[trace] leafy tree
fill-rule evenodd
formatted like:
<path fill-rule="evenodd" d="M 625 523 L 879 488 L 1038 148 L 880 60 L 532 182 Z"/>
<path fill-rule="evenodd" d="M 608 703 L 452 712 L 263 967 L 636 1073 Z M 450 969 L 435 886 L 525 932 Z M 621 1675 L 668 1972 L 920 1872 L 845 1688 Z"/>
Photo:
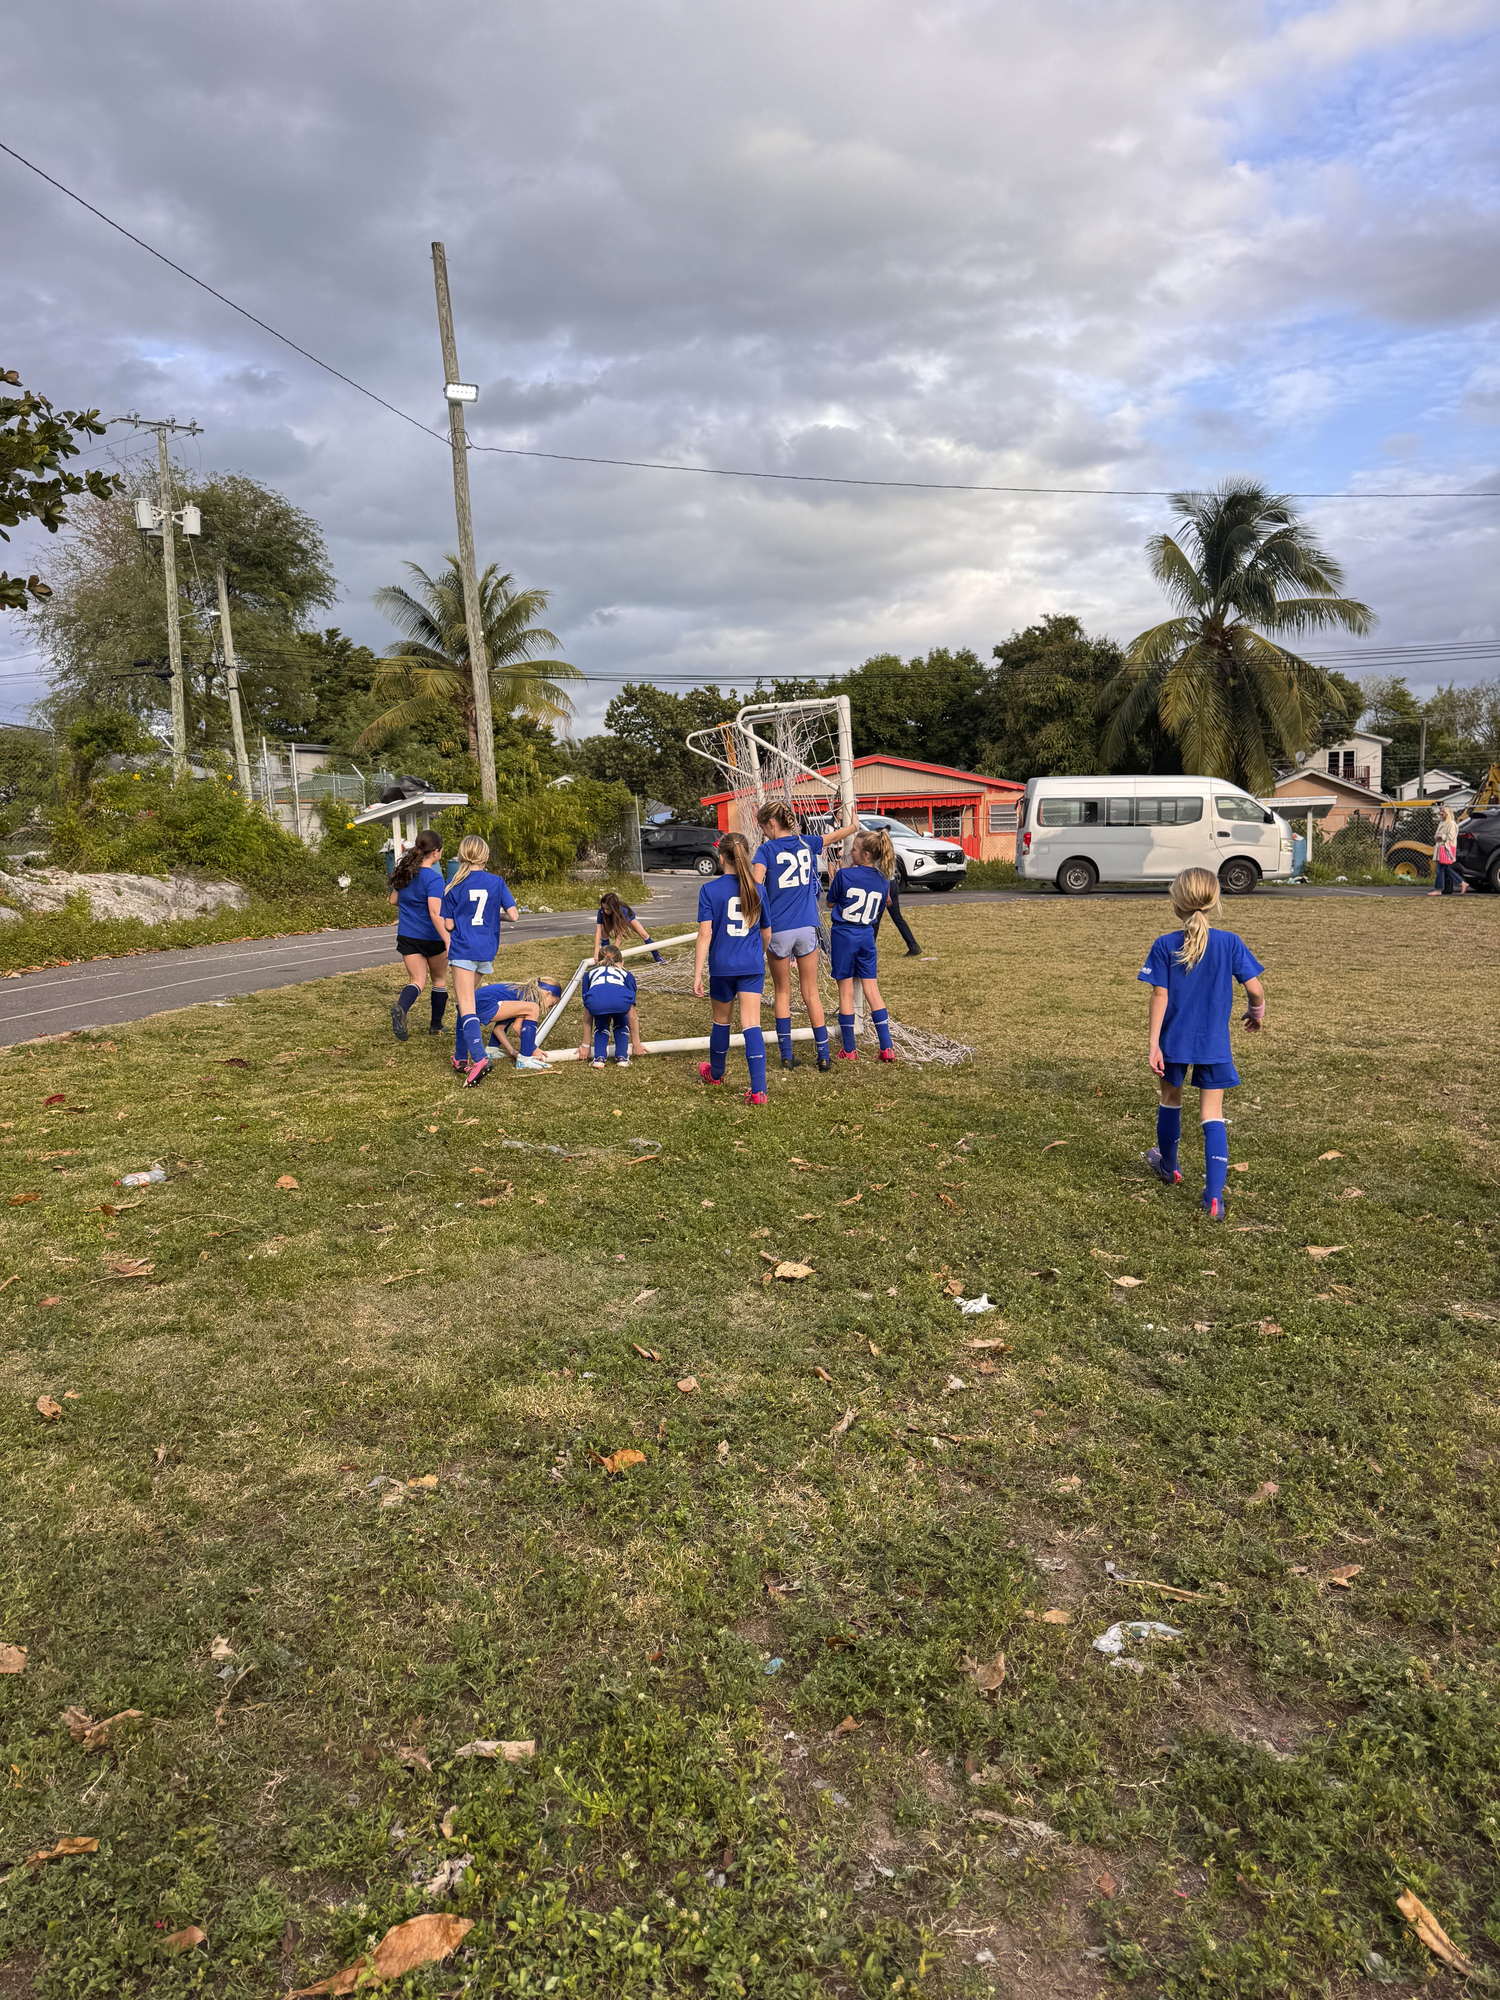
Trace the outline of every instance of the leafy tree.
<path fill-rule="evenodd" d="M 80 454 L 76 438 L 105 435 L 97 410 L 55 412 L 50 400 L 29 390 L 18 396 L 0 395 L 0 540 L 9 541 L 8 529 L 32 519 L 54 535 L 68 518 L 67 499 L 87 493 L 103 501 L 118 485 L 117 477 L 95 469 L 83 474 L 63 470 L 63 461 Z M 25 610 L 29 599 L 44 602 L 52 592 L 35 572 L 25 579 L 0 571 L 0 609 Z M 0 384 L 19 389 L 21 379 L 15 370 L 0 371 Z"/>
<path fill-rule="evenodd" d="M 980 746 L 986 676 L 978 657 L 968 649 L 935 648 L 924 657 L 904 662 L 894 653 L 873 656 L 823 693 L 841 693 L 849 696 L 855 755 L 886 754 L 961 768 L 972 768 Z"/>
<path fill-rule="evenodd" d="M 432 578 L 415 563 L 406 566 L 417 582 L 416 595 L 397 585 L 377 591 L 375 603 L 407 636 L 387 650 L 371 689 L 385 707 L 360 735 L 359 746 L 369 748 L 439 714 L 450 713 L 462 718 L 471 753 L 477 754 L 478 742 L 461 569 L 457 557 L 450 555 L 440 575 Z M 540 588 L 516 590 L 513 576 L 489 564 L 479 580 L 482 625 L 489 658 L 492 712 L 497 718 L 519 713 L 550 724 L 564 722 L 572 713 L 572 702 L 557 684 L 583 679 L 578 669 L 558 659 L 536 657 L 542 648 L 560 644 L 554 633 L 531 622 L 546 611 L 551 594 Z"/>
<path fill-rule="evenodd" d="M 50 732 L 24 727 L 0 728 L 0 835 L 8 835 L 34 818 L 41 806 L 56 802 L 60 791 L 56 776 L 54 743 Z"/>
<path fill-rule="evenodd" d="M 88 801 L 93 777 L 99 765 L 111 756 L 137 756 L 160 752 L 160 742 L 143 728 L 135 716 L 122 709 L 89 710 L 77 717 L 69 727 L 65 738 L 71 761 L 74 798 L 80 805 Z"/>
<path fill-rule="evenodd" d="M 622 784 L 639 799 L 658 799 L 682 819 L 695 823 L 710 818 L 699 800 L 721 788 L 711 767 L 687 748 L 687 734 L 731 719 L 744 702 L 710 685 L 677 695 L 646 684 L 626 684 L 606 708 L 605 721 L 610 734 L 590 737 L 573 746 L 573 763 L 588 777 Z"/>
<path fill-rule="evenodd" d="M 1153 573 L 1179 608 L 1178 615 L 1136 637 L 1101 700 L 1109 721 L 1101 748 L 1111 764 L 1153 713 L 1177 744 L 1185 770 L 1224 777 L 1256 792 L 1271 789 L 1274 759 L 1290 760 L 1317 737 L 1320 719 L 1337 701 L 1327 674 L 1269 636 L 1340 628 L 1364 636 L 1376 622 L 1369 606 L 1338 594 L 1343 580 L 1341 565 L 1319 548 L 1287 499 L 1253 481 L 1228 479 L 1211 494 L 1179 493 L 1171 501 L 1182 518 L 1179 539 L 1163 533 L 1148 543 Z"/>
<path fill-rule="evenodd" d="M 304 723 L 303 740 L 345 748 L 374 719 L 375 707 L 370 693 L 381 663 L 372 650 L 353 641 L 336 626 L 317 632 L 302 633 L 301 644 L 308 663 L 312 708 Z"/>
<path fill-rule="evenodd" d="M 1053 614 L 1015 634 L 992 649 L 995 662 L 981 706 L 983 740 L 978 769 L 1024 782 L 1032 776 L 1090 774 L 1109 768 L 1122 771 L 1174 771 L 1181 768 L 1174 747 L 1153 718 L 1124 746 L 1114 764 L 1106 766 L 1101 757 L 1098 705 L 1101 692 L 1118 673 L 1123 662 L 1118 644 L 1107 638 L 1089 638 L 1075 615 Z"/>

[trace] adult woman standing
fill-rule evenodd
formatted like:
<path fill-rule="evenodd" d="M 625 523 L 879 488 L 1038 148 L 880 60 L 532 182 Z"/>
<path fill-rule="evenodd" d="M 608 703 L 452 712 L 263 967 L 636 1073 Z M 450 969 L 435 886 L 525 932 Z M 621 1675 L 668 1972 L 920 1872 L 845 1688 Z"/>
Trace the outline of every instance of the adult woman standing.
<path fill-rule="evenodd" d="M 1435 887 L 1429 894 L 1433 895 L 1457 893 L 1468 894 L 1468 886 L 1463 880 L 1456 865 L 1458 830 L 1456 818 L 1450 806 L 1442 806 L 1434 842 L 1435 874 Z"/>

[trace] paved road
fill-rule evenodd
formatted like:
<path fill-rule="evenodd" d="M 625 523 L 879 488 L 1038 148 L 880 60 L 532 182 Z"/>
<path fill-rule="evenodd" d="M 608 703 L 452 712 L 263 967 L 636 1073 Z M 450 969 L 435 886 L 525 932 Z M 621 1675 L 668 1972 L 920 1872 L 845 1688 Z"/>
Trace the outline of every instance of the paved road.
<path fill-rule="evenodd" d="M 381 965 L 396 969 L 392 929 L 376 928 L 189 948 L 68 966 L 0 981 L 0 1047 L 43 1034 L 116 1025 L 173 1009 Z M 654 932 L 668 935 L 695 922 L 699 879 L 683 870 L 655 873 L 647 916 Z M 943 896 L 909 893 L 903 907 L 917 932 L 929 910 L 948 905 L 1063 900 L 1046 891 L 955 891 Z M 591 912 L 527 915 L 504 933 L 507 954 L 548 938 L 575 935 L 590 928 Z M 1257 892 L 1274 900 L 1331 897 L 1414 897 L 1426 893 L 1424 888 L 1277 886 Z M 1165 897 L 1163 885 L 1115 885 L 1094 895 Z"/>
<path fill-rule="evenodd" d="M 43 1034 L 117 1025 L 168 1010 L 382 965 L 398 975 L 393 928 L 382 927 L 187 948 L 71 965 L 0 981 L 0 1047 Z M 694 924 L 699 880 L 686 872 L 670 871 L 654 876 L 652 903 L 642 912 L 654 934 L 669 935 Z M 502 951 L 524 957 L 537 941 L 592 931 L 591 909 L 546 916 L 528 914 L 504 930 Z"/>

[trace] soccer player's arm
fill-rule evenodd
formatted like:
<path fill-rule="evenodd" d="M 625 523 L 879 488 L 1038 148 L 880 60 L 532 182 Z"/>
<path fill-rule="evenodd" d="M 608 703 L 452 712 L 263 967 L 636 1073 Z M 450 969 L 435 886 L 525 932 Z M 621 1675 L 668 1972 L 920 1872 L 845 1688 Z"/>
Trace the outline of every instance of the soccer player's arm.
<path fill-rule="evenodd" d="M 1243 1023 L 1248 1033 L 1260 1032 L 1264 1019 L 1265 1007 L 1264 988 L 1258 976 L 1252 976 L 1244 981 L 1245 990 L 1248 1004 Z"/>
<path fill-rule="evenodd" d="M 439 935 L 443 935 L 443 928 L 440 920 L 442 915 L 442 893 L 435 895 L 429 894 L 427 898 L 427 905 L 429 916 Z"/>
<path fill-rule="evenodd" d="M 713 927 L 711 918 L 700 918 L 694 956 L 694 976 L 693 989 L 696 997 L 703 998 L 703 982 L 712 936 Z"/>
<path fill-rule="evenodd" d="M 502 921 L 519 922 L 519 913 L 512 893 L 503 878 L 499 878 L 502 903 L 501 912 Z"/>
<path fill-rule="evenodd" d="M 604 941 L 604 934 L 603 927 L 596 919 L 593 959 L 594 963 L 598 963 L 600 950 Z"/>
<path fill-rule="evenodd" d="M 1165 1064 L 1160 1047 L 1159 1037 L 1168 1003 L 1168 993 L 1165 987 L 1151 985 L 1148 1015 L 1149 1033 L 1149 1061 L 1151 1069 L 1159 1076 L 1164 1075 Z"/>

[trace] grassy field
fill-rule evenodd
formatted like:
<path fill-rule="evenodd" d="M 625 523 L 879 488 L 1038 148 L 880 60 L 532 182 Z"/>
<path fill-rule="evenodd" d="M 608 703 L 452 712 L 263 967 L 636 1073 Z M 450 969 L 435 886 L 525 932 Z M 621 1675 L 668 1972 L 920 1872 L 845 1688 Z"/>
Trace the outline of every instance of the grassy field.
<path fill-rule="evenodd" d="M 1231 914 L 1268 966 L 1269 1032 L 1239 1049 L 1228 1226 L 1203 1221 L 1194 1187 L 1169 1195 L 1139 1165 L 1154 1130 L 1138 966 L 1166 904 L 1135 898 L 920 908 L 930 962 L 890 961 L 892 1012 L 972 1043 L 966 1067 L 773 1071 L 767 1112 L 698 1086 L 691 1058 L 456 1087 L 444 1042 L 390 1040 L 387 973 L 362 974 L 4 1053 L 4 1602 L 3 1763 L 0 1995 L 273 1995 L 323 1980 L 422 1910 L 473 1920 L 455 1955 L 384 1990 L 406 1994 L 1020 1995 L 1416 1992 L 1440 1965 L 1396 1909 L 1412 1890 L 1479 1971 L 1500 1964 L 1496 1173 L 1493 996 L 1500 900 L 1241 902 Z M 1179 1628 L 1112 1661 L 1090 1642 L 1120 1619 Z M 646 1032 L 693 1032 L 705 1009 L 672 999 L 649 1006 Z M 162 1160 L 166 1184 L 122 1192 L 115 1177 Z M 496 1740 L 535 1744 L 515 1762 L 460 1751 Z M 96 1851 L 23 1864 L 71 1837 Z M 1000 1310 L 961 1315 L 954 1287 Z"/>

